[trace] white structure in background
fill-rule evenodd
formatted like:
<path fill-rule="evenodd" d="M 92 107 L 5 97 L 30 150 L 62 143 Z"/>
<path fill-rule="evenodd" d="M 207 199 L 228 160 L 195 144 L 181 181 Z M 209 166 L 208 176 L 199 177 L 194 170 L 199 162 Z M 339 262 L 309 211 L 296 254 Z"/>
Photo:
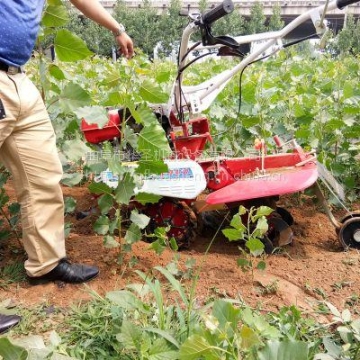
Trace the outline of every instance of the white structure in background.
<path fill-rule="evenodd" d="M 262 2 L 264 7 L 264 12 L 265 16 L 271 16 L 274 6 L 280 3 L 281 7 L 281 15 L 294 17 L 301 14 L 310 8 L 325 4 L 326 0 L 268 0 Z M 238 9 L 243 16 L 250 16 L 252 7 L 259 1 L 257 0 L 234 0 L 235 9 Z M 151 0 L 152 7 L 157 9 L 159 13 L 166 11 L 169 6 L 170 1 L 156 0 Z M 183 8 L 187 8 L 193 11 L 198 11 L 199 1 L 197 0 L 180 0 L 181 4 Z M 141 8 L 143 5 L 143 0 L 125 0 L 126 6 L 130 8 Z M 100 2 L 110 13 L 116 5 L 116 0 L 100 0 Z M 356 16 L 360 16 L 360 2 L 355 4 L 350 5 L 348 12 Z M 208 7 L 212 8 L 219 4 L 222 0 L 208 0 Z M 328 14 L 335 17 L 342 14 L 341 10 L 335 9 Z"/>

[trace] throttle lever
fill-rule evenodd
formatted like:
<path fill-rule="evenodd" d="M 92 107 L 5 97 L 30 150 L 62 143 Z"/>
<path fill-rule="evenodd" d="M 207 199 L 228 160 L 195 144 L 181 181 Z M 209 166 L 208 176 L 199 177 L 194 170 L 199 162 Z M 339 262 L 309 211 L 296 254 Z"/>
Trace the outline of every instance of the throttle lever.
<path fill-rule="evenodd" d="M 244 54 L 240 51 L 236 49 L 227 46 L 223 46 L 221 47 L 220 47 L 218 52 L 218 56 L 237 56 L 243 58 L 244 56 Z"/>

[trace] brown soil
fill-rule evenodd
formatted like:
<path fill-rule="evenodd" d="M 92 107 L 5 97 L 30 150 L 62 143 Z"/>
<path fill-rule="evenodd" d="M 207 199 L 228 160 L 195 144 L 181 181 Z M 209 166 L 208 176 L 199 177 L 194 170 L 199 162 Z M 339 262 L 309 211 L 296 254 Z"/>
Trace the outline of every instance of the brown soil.
<path fill-rule="evenodd" d="M 354 248 L 344 253 L 333 227 L 327 217 L 305 195 L 281 199 L 282 205 L 292 213 L 295 222 L 293 226 L 294 240 L 292 244 L 285 247 L 280 254 L 267 256 L 265 272 L 255 271 L 253 278 L 250 272 L 244 273 L 237 265 L 236 261 L 241 255 L 238 243 L 230 243 L 221 235 L 217 236 L 206 256 L 203 255 L 212 239 L 212 235 L 197 238 L 190 250 L 179 252 L 178 267 L 185 270 L 185 262 L 189 259 L 195 260 L 194 271 L 200 267 L 200 276 L 196 288 L 196 298 L 199 303 L 213 297 L 228 297 L 241 299 L 251 306 L 260 306 L 264 310 L 276 310 L 285 305 L 296 305 L 305 312 L 315 314 L 321 301 L 328 301 L 340 309 L 348 307 L 354 312 L 360 311 L 360 258 L 359 251 Z M 125 265 L 121 266 L 117 264 L 118 250 L 104 249 L 102 236 L 95 235 L 92 229 L 93 215 L 78 221 L 73 217 L 66 219 L 74 222 L 73 230 L 67 241 L 68 256 L 72 261 L 99 265 L 101 276 L 85 285 L 62 285 L 52 283 L 44 285 L 31 286 L 25 281 L 2 286 L 0 281 L 0 300 L 11 299 L 18 305 L 32 306 L 44 303 L 48 305 L 65 306 L 90 298 L 90 289 L 102 295 L 109 291 L 123 288 L 127 284 L 140 280 L 132 270 L 136 269 L 148 273 L 156 266 L 165 266 L 174 260 L 175 253 L 167 250 L 160 256 L 149 250 L 149 243 L 139 242 L 133 246 L 133 251 L 138 261 L 134 267 L 129 267 L 129 256 L 125 260 Z M 0 264 L 1 268 L 15 261 L 23 261 L 25 255 L 19 250 L 20 246 L 16 240 L 12 240 L 9 245 L 0 250 Z M 86 187 L 82 188 L 64 188 L 64 196 L 71 196 L 77 200 L 77 211 L 87 210 L 94 202 Z M 185 284 L 191 280 L 182 280 Z"/>

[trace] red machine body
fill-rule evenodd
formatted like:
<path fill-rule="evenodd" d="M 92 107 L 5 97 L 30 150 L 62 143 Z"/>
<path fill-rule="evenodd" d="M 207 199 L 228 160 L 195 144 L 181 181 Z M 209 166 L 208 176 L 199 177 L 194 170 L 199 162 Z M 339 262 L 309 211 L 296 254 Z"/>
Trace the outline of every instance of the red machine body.
<path fill-rule="evenodd" d="M 120 137 L 121 133 L 120 132 L 120 127 L 121 121 L 120 116 L 118 110 L 108 110 L 108 118 L 109 120 L 102 129 L 96 124 L 87 123 L 86 119 L 82 119 L 80 128 L 84 134 L 85 138 L 89 143 L 96 144 L 109 140 Z"/>

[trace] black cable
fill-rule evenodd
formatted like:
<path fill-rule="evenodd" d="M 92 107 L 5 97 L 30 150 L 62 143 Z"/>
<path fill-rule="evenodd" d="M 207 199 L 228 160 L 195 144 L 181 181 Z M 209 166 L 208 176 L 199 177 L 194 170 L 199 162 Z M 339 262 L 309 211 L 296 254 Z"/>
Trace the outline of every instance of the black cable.
<path fill-rule="evenodd" d="M 194 50 L 198 45 L 200 45 L 201 42 L 200 41 L 196 43 L 191 47 L 190 47 L 181 60 L 182 62 L 186 57 L 187 56 L 188 56 L 190 52 Z"/>
<path fill-rule="evenodd" d="M 253 64 L 259 61 L 261 61 L 273 55 L 269 54 L 255 60 L 246 65 L 241 71 L 239 77 L 239 98 L 238 113 L 237 117 L 239 117 L 240 116 L 242 100 L 242 76 L 244 72 L 244 71 L 248 66 Z M 305 37 L 288 43 L 284 45 L 283 44 L 283 48 L 286 48 L 290 46 L 295 45 L 303 41 L 313 38 L 318 37 L 319 36 L 315 33 L 313 34 Z M 225 133 L 234 128 L 237 124 L 235 121 L 229 128 L 223 131 L 216 134 L 212 135 L 213 137 L 221 135 Z"/>
<path fill-rule="evenodd" d="M 283 48 L 287 48 L 287 47 L 295 45 L 303 41 L 314 38 L 318 37 L 319 36 L 315 33 L 310 35 L 309 35 L 303 38 L 298 39 L 291 42 L 287 43 L 283 45 Z"/>
<path fill-rule="evenodd" d="M 180 96 L 179 103 L 179 109 L 176 103 L 176 98 L 175 100 L 175 104 L 177 113 L 179 114 L 180 122 L 183 122 L 184 114 L 182 108 L 182 95 L 183 93 L 180 80 L 180 76 L 184 70 L 185 70 L 191 65 L 202 58 L 209 55 L 212 55 L 212 53 L 208 52 L 197 57 L 188 63 L 182 68 L 178 70 L 178 75 L 177 73 L 176 81 L 178 81 L 179 91 Z"/>

